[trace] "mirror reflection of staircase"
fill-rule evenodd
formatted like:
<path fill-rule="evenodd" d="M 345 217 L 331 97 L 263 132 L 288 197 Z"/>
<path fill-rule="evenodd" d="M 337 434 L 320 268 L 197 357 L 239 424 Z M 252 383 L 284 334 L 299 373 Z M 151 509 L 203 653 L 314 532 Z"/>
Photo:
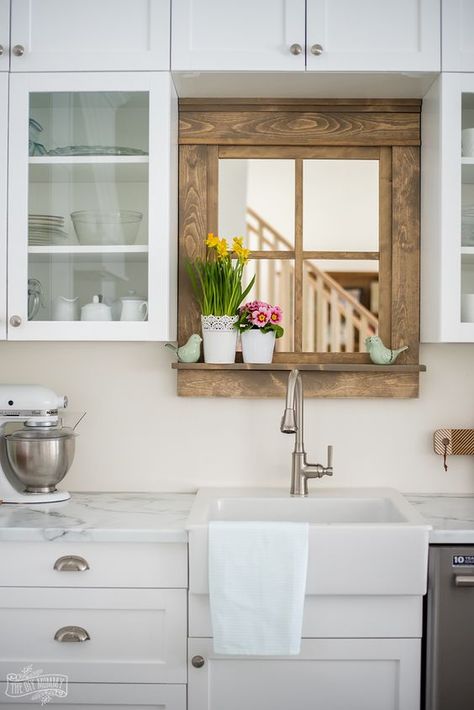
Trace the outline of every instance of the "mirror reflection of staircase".
<path fill-rule="evenodd" d="M 294 270 L 294 258 L 276 258 L 271 252 L 291 252 L 295 249 L 291 242 L 249 206 L 246 212 L 247 240 L 252 252 L 269 252 L 269 259 L 261 258 L 253 260 L 257 280 L 251 297 L 280 305 L 284 313 L 285 334 L 277 343 L 279 351 L 288 352 L 293 350 L 294 311 L 296 306 L 303 309 L 303 352 L 365 352 L 364 342 L 366 337 L 377 333 L 378 325 L 377 308 L 378 276 L 376 272 L 356 273 L 358 285 L 363 285 L 364 289 L 344 287 L 329 273 L 321 269 L 313 259 L 303 260 L 302 302 L 295 305 Z M 356 298 L 363 290 L 370 292 L 371 310 Z"/>

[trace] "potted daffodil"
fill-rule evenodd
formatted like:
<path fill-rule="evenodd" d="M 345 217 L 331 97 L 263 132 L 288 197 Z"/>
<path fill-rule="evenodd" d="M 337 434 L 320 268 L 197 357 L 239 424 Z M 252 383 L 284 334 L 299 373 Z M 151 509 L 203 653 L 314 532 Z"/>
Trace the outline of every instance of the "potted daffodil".
<path fill-rule="evenodd" d="M 245 265 L 248 261 L 250 253 L 244 246 L 242 237 L 234 237 L 230 248 L 226 239 L 210 233 L 206 240 L 206 255 L 204 259 L 200 258 L 187 262 L 186 269 L 195 295 L 201 310 L 201 320 L 203 336 L 204 358 L 205 362 L 226 364 L 235 362 L 236 346 L 238 331 L 236 326 L 239 320 L 239 307 L 253 286 L 255 276 L 245 288 L 242 284 Z"/>

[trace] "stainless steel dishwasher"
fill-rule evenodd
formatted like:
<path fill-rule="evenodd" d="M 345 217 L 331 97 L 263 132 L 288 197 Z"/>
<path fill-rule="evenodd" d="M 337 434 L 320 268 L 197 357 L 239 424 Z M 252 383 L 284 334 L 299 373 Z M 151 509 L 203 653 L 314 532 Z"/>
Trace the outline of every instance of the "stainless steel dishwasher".
<path fill-rule="evenodd" d="M 474 706 L 474 546 L 446 545 L 430 545 L 428 592 L 426 612 L 426 687 L 425 710 L 473 710 Z"/>

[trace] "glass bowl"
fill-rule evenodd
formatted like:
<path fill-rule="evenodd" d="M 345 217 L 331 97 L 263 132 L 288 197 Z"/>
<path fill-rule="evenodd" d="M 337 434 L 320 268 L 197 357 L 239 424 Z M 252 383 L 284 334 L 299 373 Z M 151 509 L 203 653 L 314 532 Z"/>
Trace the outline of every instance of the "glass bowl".
<path fill-rule="evenodd" d="M 84 210 L 71 213 L 71 218 L 79 243 L 85 245 L 129 245 L 135 243 L 139 227 L 143 217 L 141 212 L 129 210 L 111 211 L 102 211 Z"/>

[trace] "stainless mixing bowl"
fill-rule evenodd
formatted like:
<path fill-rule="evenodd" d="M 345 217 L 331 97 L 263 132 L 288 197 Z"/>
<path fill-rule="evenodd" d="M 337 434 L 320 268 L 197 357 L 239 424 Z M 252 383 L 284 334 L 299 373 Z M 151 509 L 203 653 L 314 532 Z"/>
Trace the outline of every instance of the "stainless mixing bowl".
<path fill-rule="evenodd" d="M 55 492 L 57 484 L 64 478 L 73 461 L 75 449 L 75 440 L 76 434 L 70 428 L 55 429 L 25 428 L 5 436 L 7 457 L 13 472 L 26 488 L 26 492 L 37 493 Z"/>

